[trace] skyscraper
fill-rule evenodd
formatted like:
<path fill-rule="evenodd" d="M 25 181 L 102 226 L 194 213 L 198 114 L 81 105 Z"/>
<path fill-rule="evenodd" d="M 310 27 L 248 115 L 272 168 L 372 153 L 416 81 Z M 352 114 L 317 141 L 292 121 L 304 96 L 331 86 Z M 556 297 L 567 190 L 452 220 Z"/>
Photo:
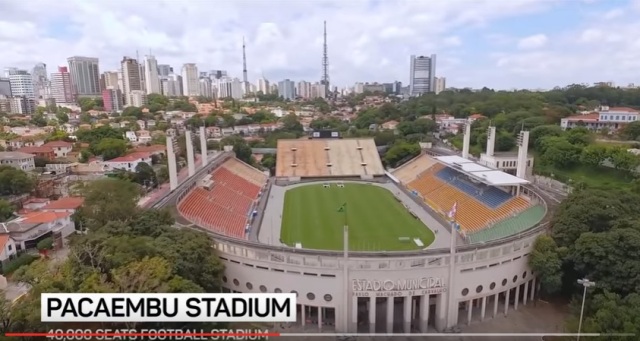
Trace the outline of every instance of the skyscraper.
<path fill-rule="evenodd" d="M 35 95 L 33 85 L 32 75 L 25 70 L 20 70 L 16 68 L 8 68 L 4 71 L 8 76 L 11 88 L 12 96 L 23 96 L 29 99 L 35 99 Z"/>
<path fill-rule="evenodd" d="M 433 54 L 429 57 L 412 55 L 410 63 L 410 80 L 409 91 L 411 96 L 418 96 L 422 94 L 435 91 L 436 54 Z"/>
<path fill-rule="evenodd" d="M 140 67 L 136 59 L 128 57 L 124 57 L 121 63 L 122 70 L 123 88 L 123 94 L 125 98 L 125 102 L 127 105 L 131 105 L 131 95 L 132 91 L 141 91 L 142 89 L 141 84 Z"/>
<path fill-rule="evenodd" d="M 51 74 L 51 96 L 55 99 L 56 103 L 75 103 L 77 99 L 75 95 L 74 88 L 72 82 L 71 76 L 69 72 L 67 67 L 58 67 L 58 72 Z"/>
<path fill-rule="evenodd" d="M 168 77 L 172 72 L 173 74 L 173 68 L 169 65 L 165 64 L 162 64 L 158 65 L 158 75 L 161 77 Z"/>
<path fill-rule="evenodd" d="M 296 94 L 295 93 L 295 83 L 288 79 L 286 79 L 278 83 L 278 94 L 286 100 L 291 100 L 295 99 Z"/>
<path fill-rule="evenodd" d="M 155 93 L 158 94 L 160 93 L 160 84 L 159 79 L 158 66 L 157 61 L 154 56 L 148 55 L 145 59 L 145 71 L 146 93 L 149 94 Z"/>
<path fill-rule="evenodd" d="M 106 71 L 108 72 L 104 72 L 102 77 L 104 78 L 105 84 L 105 89 L 110 88 L 108 87 L 113 87 L 122 91 L 122 89 L 120 89 L 118 73 L 117 71 Z"/>
<path fill-rule="evenodd" d="M 258 91 L 265 95 L 270 93 L 270 90 L 269 81 L 263 77 L 259 79 L 258 80 Z"/>
<path fill-rule="evenodd" d="M 109 112 L 115 112 L 122 111 L 124 106 L 122 99 L 122 92 L 114 86 L 107 86 L 107 88 L 102 92 L 102 96 L 104 105 L 104 109 Z"/>
<path fill-rule="evenodd" d="M 9 78 L 4 78 L 0 77 L 0 96 L 12 97 L 11 84 Z"/>
<path fill-rule="evenodd" d="M 303 81 L 299 81 L 297 85 L 296 91 L 298 96 L 305 99 L 311 98 L 311 83 L 309 82 Z"/>
<path fill-rule="evenodd" d="M 435 85 L 434 92 L 437 94 L 445 90 L 446 88 L 446 78 L 444 77 L 435 77 Z"/>
<path fill-rule="evenodd" d="M 185 96 L 199 96 L 199 76 L 197 67 L 195 63 L 187 63 L 183 65 L 182 70 L 183 94 Z"/>
<path fill-rule="evenodd" d="M 49 94 L 49 82 L 47 72 L 46 64 L 42 63 L 37 63 L 34 67 L 32 71 L 32 77 L 34 88 L 34 93 L 37 98 L 47 98 Z"/>
<path fill-rule="evenodd" d="M 99 65 L 99 59 L 90 57 L 73 56 L 68 58 L 69 70 L 74 88 L 75 88 L 75 93 L 80 97 L 96 97 L 101 96 Z"/>

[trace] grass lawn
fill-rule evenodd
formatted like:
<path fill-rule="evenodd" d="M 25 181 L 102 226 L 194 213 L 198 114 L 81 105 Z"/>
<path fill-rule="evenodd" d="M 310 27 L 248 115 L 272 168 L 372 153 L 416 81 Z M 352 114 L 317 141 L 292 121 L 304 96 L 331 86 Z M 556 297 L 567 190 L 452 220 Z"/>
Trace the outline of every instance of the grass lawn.
<path fill-rule="evenodd" d="M 297 243 L 301 243 L 303 248 L 333 250 L 343 250 L 343 228 L 346 217 L 349 228 L 349 249 L 356 251 L 382 251 L 413 250 L 427 247 L 434 241 L 434 234 L 418 219 L 412 216 L 402 203 L 397 201 L 392 193 L 385 189 L 374 185 L 346 183 L 344 188 L 338 188 L 333 182 L 330 188 L 323 188 L 323 184 L 313 184 L 294 188 L 285 192 L 285 198 L 281 236 L 281 240 L 286 244 L 293 247 Z M 419 238 L 425 246 L 419 247 L 414 243 L 413 238 Z M 347 203 L 346 213 L 337 212 L 343 203 Z M 410 237 L 409 241 L 400 241 L 400 237 Z"/>
<path fill-rule="evenodd" d="M 633 178 L 626 172 L 603 166 L 595 167 L 579 165 L 571 169 L 557 169 L 549 166 L 541 167 L 545 172 L 549 172 L 555 174 L 558 180 L 567 183 L 568 179 L 571 179 L 573 183 L 584 183 L 592 187 L 600 188 L 623 187 L 627 186 Z"/>

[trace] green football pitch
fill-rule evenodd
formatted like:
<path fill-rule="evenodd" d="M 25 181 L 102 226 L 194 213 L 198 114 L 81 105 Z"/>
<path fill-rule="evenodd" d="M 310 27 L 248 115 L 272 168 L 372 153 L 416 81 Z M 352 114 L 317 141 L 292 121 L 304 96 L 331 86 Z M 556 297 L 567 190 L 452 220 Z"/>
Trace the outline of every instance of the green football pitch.
<path fill-rule="evenodd" d="M 294 248 L 299 242 L 304 249 L 343 250 L 343 226 L 347 224 L 349 232 L 349 251 L 389 251 L 424 249 L 434 241 L 434 233 L 407 210 L 404 205 L 397 201 L 391 192 L 375 185 L 346 183 L 344 188 L 338 188 L 334 182 L 329 188 L 324 188 L 322 184 L 313 184 L 286 190 L 281 235 L 282 242 Z M 424 245 L 420 247 L 413 239 L 419 239 Z M 340 209 L 346 203 L 345 210 Z"/>

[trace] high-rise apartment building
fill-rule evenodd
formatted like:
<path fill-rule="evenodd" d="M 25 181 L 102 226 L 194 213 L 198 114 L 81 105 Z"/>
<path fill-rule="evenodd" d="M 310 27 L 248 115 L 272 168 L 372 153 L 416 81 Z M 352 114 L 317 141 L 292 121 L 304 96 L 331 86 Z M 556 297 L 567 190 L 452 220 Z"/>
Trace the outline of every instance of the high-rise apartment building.
<path fill-rule="evenodd" d="M 207 77 L 209 76 L 205 74 L 205 77 L 201 77 L 199 80 L 199 95 L 205 97 L 211 98 L 213 97 L 212 86 L 212 82 L 210 78 Z"/>
<path fill-rule="evenodd" d="M 10 112 L 14 114 L 30 115 L 35 113 L 36 104 L 34 99 L 23 96 L 15 96 L 9 99 L 10 105 Z"/>
<path fill-rule="evenodd" d="M 158 70 L 158 66 L 157 61 L 154 56 L 148 55 L 145 59 L 145 71 L 146 93 L 149 94 L 155 93 L 157 94 L 161 93 L 160 88 L 159 75 Z"/>
<path fill-rule="evenodd" d="M 119 79 L 119 72 L 115 71 L 107 71 L 102 74 L 102 77 L 104 80 L 105 89 L 112 87 L 115 89 L 123 90 L 120 88 Z"/>
<path fill-rule="evenodd" d="M 140 68 L 137 60 L 129 57 L 124 57 L 121 63 L 122 73 L 123 91 L 122 91 L 125 98 L 126 105 L 131 105 L 130 100 L 132 91 L 142 91 L 141 81 Z"/>
<path fill-rule="evenodd" d="M 174 72 L 172 67 L 169 65 L 165 64 L 161 64 L 159 65 L 158 66 L 158 73 L 159 77 L 167 77 Z"/>
<path fill-rule="evenodd" d="M 129 95 L 129 97 L 128 106 L 132 106 L 139 107 L 143 106 L 147 104 L 147 97 L 145 91 L 139 90 L 133 90 Z"/>
<path fill-rule="evenodd" d="M 209 77 L 213 79 L 221 79 L 228 76 L 226 70 L 210 70 L 209 73 Z"/>
<path fill-rule="evenodd" d="M 58 72 L 51 74 L 51 97 L 54 98 L 57 104 L 62 104 L 75 103 L 77 99 L 75 94 L 73 85 L 71 75 L 68 71 L 68 67 L 58 67 Z"/>
<path fill-rule="evenodd" d="M 434 91 L 437 95 L 438 94 L 446 89 L 446 78 L 444 77 L 435 77 L 435 87 Z"/>
<path fill-rule="evenodd" d="M 327 97 L 326 90 L 326 86 L 319 82 L 317 82 L 311 85 L 311 89 L 310 98 L 314 99 L 317 98 L 325 98 Z"/>
<path fill-rule="evenodd" d="M 436 55 L 432 54 L 431 56 L 418 56 L 412 55 L 410 62 L 410 83 L 409 87 L 411 96 L 418 96 L 425 93 L 434 92 L 435 88 L 436 59 Z"/>
<path fill-rule="evenodd" d="M 296 98 L 295 90 L 295 86 L 294 82 L 288 79 L 279 82 L 278 85 L 278 93 L 283 99 L 288 100 L 292 100 Z"/>
<path fill-rule="evenodd" d="M 16 68 L 9 68 L 5 70 L 5 72 L 9 79 L 12 95 L 13 96 L 23 96 L 29 99 L 35 99 L 35 95 L 34 90 L 32 77 L 30 73 L 25 70 L 21 70 Z"/>
<path fill-rule="evenodd" d="M 101 97 L 99 65 L 99 58 L 74 56 L 67 59 L 73 85 L 75 89 L 75 93 L 80 97 Z"/>
<path fill-rule="evenodd" d="M 50 85 L 48 77 L 47 72 L 46 64 L 42 63 L 37 63 L 34 67 L 32 71 L 32 76 L 34 88 L 34 93 L 36 98 L 40 98 L 44 99 L 49 97 L 50 89 L 49 87 Z"/>
<path fill-rule="evenodd" d="M 307 99 L 311 98 L 311 88 L 312 84 L 310 82 L 304 81 L 299 81 L 296 88 L 297 94 L 297 96 L 302 98 Z"/>
<path fill-rule="evenodd" d="M 242 82 L 237 78 L 232 79 L 228 77 L 222 77 L 218 82 L 218 98 L 227 98 L 240 99 L 244 96 Z"/>
<path fill-rule="evenodd" d="M 182 69 L 183 95 L 186 96 L 199 96 L 199 76 L 197 67 L 195 63 L 188 63 L 183 65 Z"/>
<path fill-rule="evenodd" d="M 162 79 L 161 82 L 162 94 L 168 97 L 182 96 L 183 93 L 182 88 L 182 78 L 179 74 L 172 73 L 167 77 Z"/>
<path fill-rule="evenodd" d="M 12 96 L 11 85 L 9 78 L 4 78 L 0 77 L 0 96 L 10 97 Z"/>
<path fill-rule="evenodd" d="M 268 80 L 264 78 L 259 78 L 257 84 L 257 91 L 260 92 L 265 95 L 270 93 L 270 89 L 269 82 Z"/>
<path fill-rule="evenodd" d="M 121 90 L 116 87 L 112 86 L 108 86 L 105 90 L 102 91 L 102 97 L 105 111 L 112 112 L 121 112 L 124 108 L 123 100 L 123 96 Z"/>

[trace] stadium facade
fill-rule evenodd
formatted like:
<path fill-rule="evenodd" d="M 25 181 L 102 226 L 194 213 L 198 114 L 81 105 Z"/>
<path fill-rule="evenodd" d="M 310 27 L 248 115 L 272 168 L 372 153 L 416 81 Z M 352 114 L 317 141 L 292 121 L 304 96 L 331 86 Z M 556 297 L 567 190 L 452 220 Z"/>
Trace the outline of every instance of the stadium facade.
<path fill-rule="evenodd" d="M 536 238 L 546 230 L 542 218 L 546 213 L 546 202 L 525 185 L 525 180 L 487 168 L 468 159 L 464 163 L 454 157 L 431 157 L 423 154 L 392 173 L 384 171 L 372 140 L 363 139 L 325 140 L 279 140 L 276 177 L 272 178 L 235 159 L 231 153 L 224 153 L 205 165 L 198 179 L 176 188 L 174 192 L 177 213 L 189 223 L 212 234 L 215 240 L 214 247 L 226 267 L 222 285 L 227 292 L 273 293 L 297 293 L 298 321 L 307 330 L 380 333 L 444 331 L 459 324 L 484 320 L 508 312 L 534 299 L 538 288 L 535 275 L 528 266 L 528 257 Z M 366 252 L 314 250 L 276 245 L 258 241 L 253 231 L 269 198 L 270 188 L 278 183 L 319 182 L 342 178 L 358 181 L 393 181 L 402 190 L 412 194 L 431 209 L 432 213 L 445 222 L 447 205 L 453 200 L 459 212 L 465 211 L 466 220 L 461 217 L 463 227 L 451 228 L 450 247 L 397 252 Z M 502 185 L 504 201 L 492 208 L 489 201 L 478 214 L 472 210 L 487 196 L 483 189 Z M 541 218 L 526 226 L 502 223 L 538 207 L 544 210 Z M 344 245 L 348 245 L 348 233 L 344 233 Z M 457 176 L 467 179 L 476 180 L 466 183 Z M 452 170 L 459 174 L 449 179 Z M 482 235 L 484 240 L 469 238 Z M 489 200 L 497 200 L 494 192 Z"/>

